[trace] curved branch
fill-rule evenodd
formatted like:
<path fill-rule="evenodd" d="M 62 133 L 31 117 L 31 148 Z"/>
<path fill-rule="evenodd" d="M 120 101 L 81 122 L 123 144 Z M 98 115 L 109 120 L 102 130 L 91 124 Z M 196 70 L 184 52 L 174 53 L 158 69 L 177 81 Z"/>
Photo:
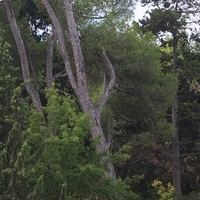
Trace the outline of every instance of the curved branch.
<path fill-rule="evenodd" d="M 67 73 L 65 72 L 58 72 L 58 73 L 54 75 L 53 80 L 54 83 L 56 80 L 56 79 L 64 77 L 68 77 Z"/>
<path fill-rule="evenodd" d="M 17 24 L 14 14 L 14 13 L 10 4 L 10 1 L 6 0 L 3 0 L 4 5 L 6 10 L 7 17 L 12 31 L 17 48 L 18 52 L 20 57 L 21 65 L 23 80 L 25 83 L 26 89 L 32 100 L 34 105 L 36 108 L 38 112 L 43 113 L 40 98 L 38 92 L 33 86 L 30 75 L 29 68 L 28 60 L 25 48 L 24 43 L 21 36 L 20 31 Z"/>
<path fill-rule="evenodd" d="M 109 58 L 106 53 L 105 49 L 103 47 L 102 52 L 102 54 L 106 64 L 109 69 L 110 75 L 110 81 L 104 92 L 105 93 L 103 93 L 98 106 L 99 111 L 101 112 L 101 111 L 109 96 L 113 89 L 115 82 L 116 76 L 113 65 L 112 64 Z"/>

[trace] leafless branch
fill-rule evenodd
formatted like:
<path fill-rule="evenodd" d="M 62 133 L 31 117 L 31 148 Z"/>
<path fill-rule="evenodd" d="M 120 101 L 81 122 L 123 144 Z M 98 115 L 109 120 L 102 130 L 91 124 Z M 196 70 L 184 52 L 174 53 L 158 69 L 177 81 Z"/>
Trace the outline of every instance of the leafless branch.
<path fill-rule="evenodd" d="M 77 85 L 75 80 L 74 75 L 72 71 L 70 61 L 67 50 L 65 45 L 65 41 L 61 26 L 59 22 L 57 17 L 56 17 L 55 13 L 49 3 L 48 0 L 41 0 L 42 3 L 46 9 L 47 13 L 48 13 L 50 18 L 51 18 L 53 25 L 55 29 L 55 33 L 58 39 L 58 43 L 59 49 L 63 58 L 65 65 L 66 71 L 68 75 L 70 82 L 70 83 L 72 87 L 76 94 L 77 92 Z"/>
<path fill-rule="evenodd" d="M 141 153 L 137 160 L 136 160 L 132 163 L 135 163 L 139 161 L 143 154 L 144 153 Z"/>
<path fill-rule="evenodd" d="M 106 88 L 104 93 L 103 93 L 98 106 L 99 110 L 101 111 L 110 94 L 113 89 L 115 82 L 116 76 L 113 65 L 112 64 L 109 58 L 106 53 L 105 49 L 103 47 L 102 52 L 102 54 L 106 64 L 109 69 L 110 75 L 110 81 L 107 87 Z"/>
<path fill-rule="evenodd" d="M 190 144 L 199 143 L 200 141 L 200 140 L 197 140 L 193 141 L 181 142 L 181 145 L 185 145 Z"/>
<path fill-rule="evenodd" d="M 66 19 L 68 26 L 69 33 L 70 37 L 70 41 L 72 45 L 72 47 L 74 58 L 76 68 L 77 78 L 78 91 L 77 95 L 78 95 L 82 104 L 82 106 L 87 107 L 86 110 L 91 106 L 90 97 L 89 99 L 89 94 L 86 81 L 85 70 L 85 63 L 80 43 L 79 36 L 77 29 L 76 23 L 74 17 L 72 4 L 70 0 L 65 0 L 64 3 L 65 7 Z M 84 103 L 87 98 L 87 105 Z"/>
<path fill-rule="evenodd" d="M 115 87 L 113 88 L 119 92 L 133 96 L 135 96 L 135 94 L 131 92 L 124 89 L 117 87 Z"/>
<path fill-rule="evenodd" d="M 200 153 L 200 152 L 195 152 L 197 153 L 192 153 L 180 154 L 180 157 L 190 156 L 195 155 L 199 155 Z"/>
<path fill-rule="evenodd" d="M 11 6 L 11 2 L 6 0 L 3 0 L 8 20 L 13 34 L 18 51 L 20 57 L 21 65 L 23 80 L 25 83 L 26 89 L 32 100 L 34 105 L 36 108 L 38 112 L 43 113 L 42 107 L 39 95 L 37 90 L 34 88 L 32 83 L 31 80 L 29 69 L 29 65 L 27 56 L 25 48 L 24 43 L 21 36 L 20 31 L 17 24 L 14 14 L 14 13 Z"/>
<path fill-rule="evenodd" d="M 67 73 L 65 72 L 58 72 L 58 73 L 54 75 L 53 80 L 54 83 L 56 80 L 56 79 L 64 77 L 68 77 Z"/>

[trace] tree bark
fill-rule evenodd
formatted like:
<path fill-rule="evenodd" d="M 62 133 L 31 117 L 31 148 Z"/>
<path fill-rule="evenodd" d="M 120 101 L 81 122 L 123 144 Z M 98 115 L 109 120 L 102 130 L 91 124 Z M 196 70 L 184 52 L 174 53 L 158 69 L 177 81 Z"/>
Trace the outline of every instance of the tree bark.
<path fill-rule="evenodd" d="M 83 111 L 88 113 L 90 117 L 90 121 L 92 125 L 91 132 L 93 140 L 100 137 L 100 143 L 97 145 L 96 150 L 99 153 L 106 150 L 109 151 L 109 144 L 106 140 L 106 137 L 104 136 L 100 120 L 102 109 L 110 94 L 114 86 L 115 80 L 115 73 L 112 64 L 109 59 L 104 49 L 103 51 L 103 55 L 105 62 L 109 69 L 110 73 L 110 81 L 108 85 L 109 86 L 105 86 L 105 91 L 102 95 L 101 100 L 96 108 L 91 101 L 88 90 L 85 71 L 85 62 L 83 56 L 78 33 L 76 26 L 76 23 L 74 17 L 72 4 L 70 0 L 64 0 L 64 3 L 67 23 L 69 32 L 70 40 L 72 47 L 75 64 L 76 78 L 74 76 L 67 51 L 63 34 L 59 21 L 49 3 L 48 0 L 41 0 L 49 15 L 52 21 L 59 42 L 58 43 L 60 51 L 63 57 L 67 74 L 69 78 L 70 83 L 74 91 L 78 98 L 81 105 Z M 106 172 L 106 176 L 116 179 L 116 175 L 115 171 L 114 166 L 111 162 L 108 162 L 108 171 Z M 105 156 L 100 163 L 104 164 L 108 156 Z"/>
<path fill-rule="evenodd" d="M 180 146 L 178 130 L 177 130 L 172 140 L 172 154 L 173 172 L 173 185 L 175 190 L 174 199 L 177 200 L 180 198 L 182 192 L 181 191 L 181 182 L 180 163 Z M 173 37 L 173 64 L 174 74 L 177 75 L 177 46 L 178 42 L 176 30 L 174 30 Z M 178 114 L 177 116 L 178 108 L 178 96 L 177 91 L 176 91 L 173 102 L 172 113 L 172 123 L 177 129 L 178 125 L 177 123 L 178 121 Z"/>
<path fill-rule="evenodd" d="M 178 130 L 177 130 L 172 140 L 172 151 L 173 175 L 173 185 L 175 189 L 175 197 L 174 195 L 175 200 L 179 199 L 179 198 L 181 195 L 181 181 L 180 164 L 180 148 L 179 137 Z M 175 126 L 173 127 L 177 127 L 177 116 L 178 102 L 178 98 L 177 93 L 174 98 L 173 106 L 172 111 L 172 124 Z"/>
<path fill-rule="evenodd" d="M 29 70 L 29 65 L 27 56 L 24 44 L 15 18 L 14 13 L 12 9 L 11 4 L 9 0 L 3 0 L 7 16 L 12 32 L 14 37 L 18 52 L 20 57 L 22 73 L 24 84 L 25 82 L 26 89 L 32 100 L 34 105 L 38 112 L 43 113 L 40 98 L 38 92 L 34 87 L 31 81 L 31 78 Z"/>
<path fill-rule="evenodd" d="M 52 21 L 54 27 L 54 31 L 58 40 L 58 46 L 63 59 L 65 65 L 65 69 L 68 75 L 69 80 L 73 90 L 74 90 L 75 94 L 77 94 L 77 86 L 76 81 L 74 75 L 72 71 L 71 65 L 68 53 L 65 45 L 65 41 L 61 26 L 53 10 L 48 1 L 49 0 L 41 0 L 41 1 L 45 8 L 48 14 Z"/>

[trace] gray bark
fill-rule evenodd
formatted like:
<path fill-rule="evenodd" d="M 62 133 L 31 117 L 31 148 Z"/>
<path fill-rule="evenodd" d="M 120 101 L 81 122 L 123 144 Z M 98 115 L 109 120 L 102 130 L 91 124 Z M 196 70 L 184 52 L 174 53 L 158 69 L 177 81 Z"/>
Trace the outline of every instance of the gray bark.
<path fill-rule="evenodd" d="M 58 40 L 58 45 L 61 55 L 62 55 L 65 66 L 65 69 L 68 75 L 69 80 L 73 90 L 74 90 L 77 95 L 77 86 L 75 78 L 73 73 L 71 67 L 69 56 L 65 45 L 65 41 L 61 26 L 60 25 L 59 21 L 49 3 L 48 0 L 41 0 L 42 3 L 46 9 L 47 12 L 52 21 L 54 28 L 56 36 Z"/>
<path fill-rule="evenodd" d="M 76 23 L 74 17 L 72 4 L 70 0 L 64 0 L 64 3 L 67 23 L 69 32 L 70 40 L 72 47 L 74 57 L 76 74 L 76 79 L 72 71 L 69 57 L 65 46 L 65 42 L 61 26 L 55 14 L 48 1 L 49 0 L 41 0 L 49 15 L 51 19 L 59 42 L 58 43 L 60 51 L 63 57 L 67 74 L 71 85 L 80 102 L 83 111 L 88 113 L 90 117 L 90 121 L 92 125 L 92 129 L 91 133 L 94 140 L 100 137 L 100 144 L 98 144 L 96 148 L 97 152 L 101 152 L 106 150 L 109 151 L 109 142 L 106 141 L 106 137 L 104 136 L 100 120 L 102 109 L 110 94 L 114 86 L 115 80 L 115 73 L 112 64 L 109 59 L 104 49 L 102 54 L 105 60 L 105 62 L 109 69 L 110 73 L 110 80 L 109 85 L 105 86 L 105 90 L 96 108 L 90 100 L 87 84 L 85 70 L 85 64 L 79 39 L 78 30 L 77 32 Z M 108 170 L 106 173 L 106 177 L 111 177 L 115 179 L 116 177 L 114 166 L 111 162 L 108 162 Z M 102 165 L 109 156 L 105 156 L 102 160 Z"/>
<path fill-rule="evenodd" d="M 36 108 L 38 112 L 43 113 L 42 108 L 42 107 L 39 95 L 37 91 L 34 87 L 32 81 L 31 83 L 31 78 L 29 70 L 29 65 L 27 56 L 24 44 L 15 18 L 14 13 L 11 6 L 10 1 L 6 0 L 3 0 L 8 20 L 14 37 L 18 52 L 20 57 L 22 74 L 24 83 L 25 83 L 26 89 L 32 100 L 34 105 Z"/>

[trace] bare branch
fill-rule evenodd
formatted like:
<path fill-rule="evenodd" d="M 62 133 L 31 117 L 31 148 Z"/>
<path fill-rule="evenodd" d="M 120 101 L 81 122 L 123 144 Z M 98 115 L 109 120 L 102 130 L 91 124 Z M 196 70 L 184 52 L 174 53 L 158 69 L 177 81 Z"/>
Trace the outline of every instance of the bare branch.
<path fill-rule="evenodd" d="M 81 46 L 80 44 L 78 32 L 76 27 L 76 23 L 73 14 L 73 8 L 71 3 L 70 0 L 65 0 L 64 2 L 66 14 L 66 18 L 68 26 L 69 31 L 70 39 L 72 46 L 75 62 L 75 63 L 77 70 L 77 77 L 79 72 L 79 71 L 84 72 L 85 70 L 85 63 L 82 52 Z"/>
<path fill-rule="evenodd" d="M 32 100 L 34 105 L 36 108 L 38 112 L 43 113 L 40 98 L 38 92 L 33 86 L 30 75 L 29 68 L 28 60 L 25 48 L 24 43 L 21 36 L 20 31 L 17 24 L 14 14 L 14 13 L 10 4 L 10 1 L 6 0 L 3 0 L 4 5 L 6 10 L 7 17 L 12 31 L 15 41 L 18 51 L 20 57 L 21 65 L 23 80 L 25 83 L 26 89 Z"/>
<path fill-rule="evenodd" d="M 121 89 L 123 88 L 115 87 L 113 88 L 119 92 L 133 96 L 135 96 L 135 94 L 127 90 Z"/>
<path fill-rule="evenodd" d="M 193 141 L 181 142 L 181 145 L 185 145 L 190 144 L 199 143 L 200 141 L 200 140 L 197 140 Z"/>
<path fill-rule="evenodd" d="M 68 76 L 66 72 L 60 72 L 56 74 L 55 74 L 53 78 L 53 82 L 57 81 L 56 80 L 56 79 L 64 77 L 67 77 Z"/>
<path fill-rule="evenodd" d="M 42 3 L 46 9 L 48 14 L 52 21 L 53 25 L 54 26 L 56 35 L 58 39 L 58 43 L 60 50 L 61 53 L 65 64 L 66 71 L 68 75 L 70 83 L 72 87 L 76 94 L 78 93 L 77 89 L 77 85 L 72 71 L 70 61 L 67 50 L 65 45 L 65 41 L 62 30 L 61 26 L 53 10 L 48 1 L 49 0 L 41 0 Z"/>
<path fill-rule="evenodd" d="M 133 162 L 134 163 L 135 163 L 139 161 L 143 154 L 143 151 L 138 158 L 138 159 Z"/>
<path fill-rule="evenodd" d="M 200 153 L 200 152 L 195 152 L 197 153 L 192 153 L 180 154 L 180 157 L 190 156 L 195 155 L 199 155 Z"/>
<path fill-rule="evenodd" d="M 109 150 L 109 146 L 103 133 L 100 118 L 102 108 L 108 97 L 114 85 L 115 79 L 115 75 L 114 70 L 110 61 L 104 50 L 103 55 L 110 71 L 111 78 L 110 82 L 102 96 L 98 108 L 95 108 L 90 99 L 87 84 L 85 70 L 85 64 L 79 39 L 79 35 L 76 26 L 77 26 L 74 17 L 72 2 L 69 0 L 63 0 L 65 8 L 66 19 L 68 26 L 69 34 L 73 52 L 73 56 L 75 63 L 75 68 L 77 76 L 75 80 L 72 70 L 69 57 L 67 51 L 63 34 L 60 24 L 52 8 L 47 0 L 41 0 L 47 11 L 52 21 L 59 43 L 59 50 L 60 50 L 64 60 L 67 74 L 71 85 L 74 91 L 77 96 L 81 106 L 81 110 L 88 113 L 90 117 L 90 121 L 92 125 L 91 130 L 92 138 L 95 139 L 100 138 L 100 143 L 96 147 L 96 152 L 101 152 L 107 150 Z M 116 175 L 113 163 L 108 163 L 107 166 L 109 170 L 106 172 L 106 176 L 112 177 L 112 178 L 116 179 Z M 100 163 L 105 165 L 105 161 L 109 156 L 104 156 Z"/>
<path fill-rule="evenodd" d="M 74 56 L 75 63 L 77 76 L 78 94 L 81 103 L 85 110 L 88 111 L 93 106 L 90 100 L 89 95 L 88 89 L 86 81 L 85 68 L 85 63 L 82 52 L 81 46 L 80 44 L 78 32 L 76 27 L 76 23 L 74 17 L 72 4 L 70 0 L 64 0 L 65 9 L 66 17 L 66 21 L 67 21 L 70 38 L 71 43 Z"/>
<path fill-rule="evenodd" d="M 113 65 L 112 64 L 109 58 L 106 53 L 105 49 L 103 48 L 102 50 L 102 54 L 106 64 L 109 69 L 110 75 L 110 81 L 106 89 L 105 88 L 105 92 L 103 93 L 100 101 L 98 107 L 100 111 L 100 113 L 102 109 L 110 94 L 113 89 L 115 82 L 116 76 Z"/>

